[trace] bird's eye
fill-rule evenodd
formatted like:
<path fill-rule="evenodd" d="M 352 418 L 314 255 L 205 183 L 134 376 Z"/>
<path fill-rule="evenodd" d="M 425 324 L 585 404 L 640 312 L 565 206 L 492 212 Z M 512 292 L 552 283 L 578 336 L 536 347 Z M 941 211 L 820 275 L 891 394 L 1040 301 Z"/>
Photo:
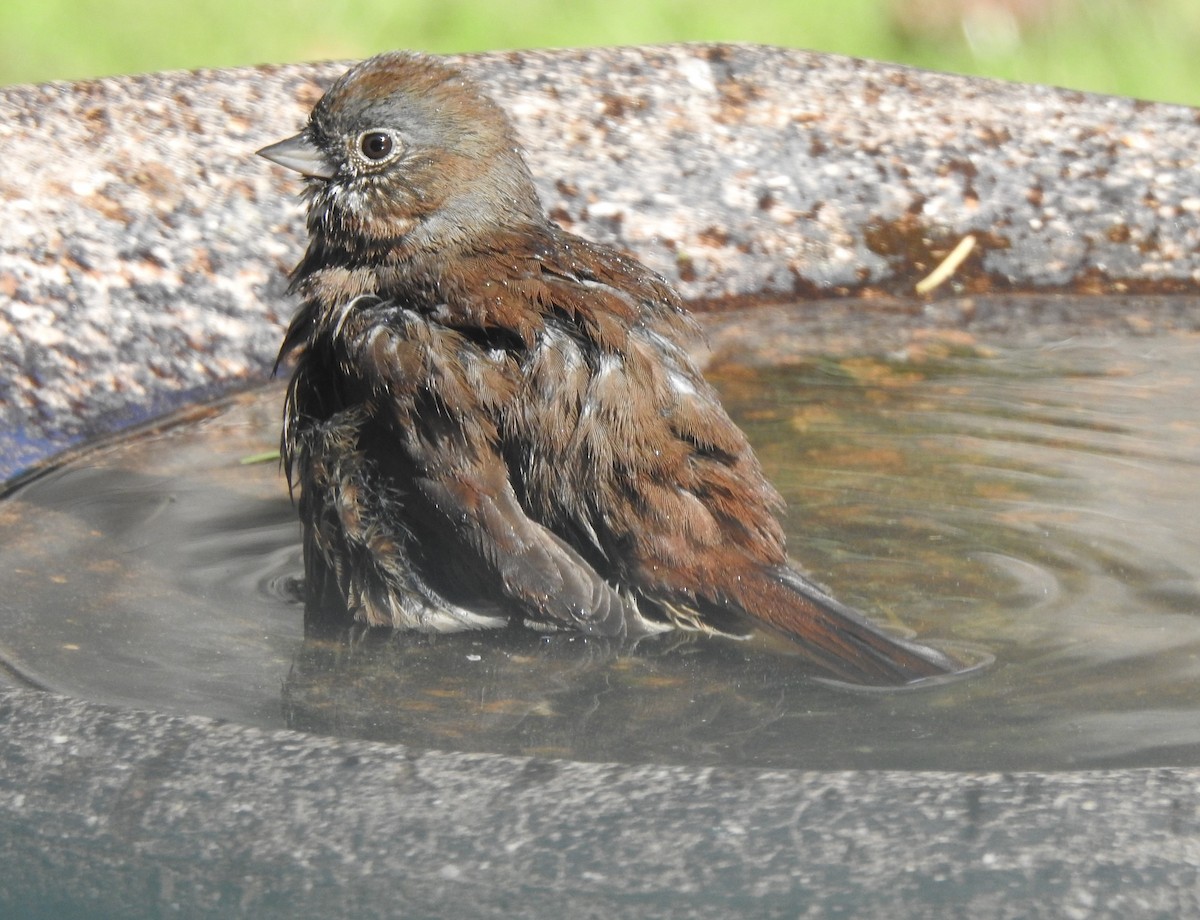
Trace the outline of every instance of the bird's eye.
<path fill-rule="evenodd" d="M 395 141 L 390 133 L 382 131 L 369 131 L 362 134 L 359 139 L 359 147 L 363 156 L 369 160 L 377 162 L 388 158 L 392 153 L 395 147 Z"/>

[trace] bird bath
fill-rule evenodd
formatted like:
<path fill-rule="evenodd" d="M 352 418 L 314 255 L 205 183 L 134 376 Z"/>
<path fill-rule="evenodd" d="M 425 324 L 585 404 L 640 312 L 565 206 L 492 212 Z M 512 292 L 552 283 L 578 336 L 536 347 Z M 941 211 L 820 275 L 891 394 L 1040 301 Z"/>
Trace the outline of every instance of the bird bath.
<path fill-rule="evenodd" d="M 264 382 L 285 313 L 281 274 L 299 250 L 299 220 L 285 188 L 247 158 L 256 145 L 292 130 L 334 65 L 139 78 L 4 91 L 7 161 L 29 172 L 27 184 L 4 187 L 0 277 L 11 362 L 3 403 L 6 471 L 12 476 L 96 435 L 116 436 L 17 486 L 0 509 L 0 646 L 10 689 L 0 689 L 2 912 L 15 914 L 326 916 L 392 910 L 472 916 L 705 916 L 891 912 L 923 916 L 953 903 L 980 916 L 1195 910 L 1200 739 L 1194 705 L 1198 647 L 1196 346 L 1197 180 L 1187 166 L 1200 131 L 1190 110 L 966 80 L 775 49 L 697 47 L 483 57 L 467 61 L 512 109 L 555 219 L 637 250 L 708 307 L 708 369 L 791 505 L 787 525 L 794 554 L 846 598 L 929 637 L 987 646 L 997 663 L 974 678 L 915 692 L 856 694 L 812 684 L 777 647 L 715 639 L 645 643 L 631 650 L 561 635 L 303 637 L 295 594 L 297 527 L 275 462 L 241 464 L 276 443 L 279 391 Z M 912 287 L 968 232 L 978 247 L 933 299 L 911 297 Z M 130 427 L 174 408 L 171 424 Z"/>
<path fill-rule="evenodd" d="M 296 517 L 275 456 L 283 385 L 269 385 L 160 421 L 144 432 L 86 451 L 15 491 L 0 508 L 0 595 L 8 600 L 0 625 L 8 671 L 32 685 L 88 700 L 210 716 L 244 724 L 455 750 L 600 761 L 813 769 L 1036 770 L 1107 766 L 1190 765 L 1200 760 L 1197 528 L 1200 424 L 1191 409 L 1200 393 L 1195 332 L 1123 333 L 1131 316 L 1162 324 L 1161 305 L 1152 299 L 1057 299 L 1042 304 L 1090 321 L 1037 344 L 997 329 L 980 338 L 946 329 L 897 351 L 878 351 L 879 343 L 904 331 L 896 310 L 882 319 L 871 302 L 829 302 L 814 308 L 841 315 L 840 335 L 869 324 L 875 333 L 848 355 L 827 352 L 805 309 L 746 311 L 713 327 L 712 377 L 789 502 L 790 542 L 819 576 L 877 615 L 918 627 L 923 637 L 987 645 L 999 656 L 996 666 L 959 683 L 904 693 L 855 693 L 814 683 L 796 657 L 763 641 L 659 637 L 630 648 L 580 636 L 518 630 L 433 637 L 356 630 L 304 640 L 299 585 L 302 574 Z M 1030 304 L 1009 298 L 973 305 L 1004 317 Z"/>

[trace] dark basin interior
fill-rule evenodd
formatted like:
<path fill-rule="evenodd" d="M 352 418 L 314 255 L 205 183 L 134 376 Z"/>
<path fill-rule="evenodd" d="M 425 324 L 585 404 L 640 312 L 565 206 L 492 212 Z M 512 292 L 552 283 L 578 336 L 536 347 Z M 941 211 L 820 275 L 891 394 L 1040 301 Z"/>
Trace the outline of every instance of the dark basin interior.
<path fill-rule="evenodd" d="M 907 691 L 871 692 L 823 684 L 779 641 L 665 636 L 624 645 L 567 634 L 542 635 L 524 629 L 436 636 L 352 629 L 331 638 L 303 636 L 298 522 L 275 456 L 283 385 L 278 383 L 171 416 L 126 438 L 86 449 L 15 490 L 0 510 L 0 637 L 8 673 L 25 683 L 90 700 L 424 748 L 608 762 L 835 770 L 1040 770 L 1197 764 L 1200 753 L 1200 567 L 1199 421 L 1195 333 L 1176 328 L 1181 300 L 1057 298 L 1040 304 L 1078 321 L 1070 332 L 1042 323 L 1039 342 L 998 324 L 972 332 L 944 327 L 898 347 L 904 310 L 851 302 L 806 304 L 713 321 L 710 375 L 789 503 L 786 522 L 793 553 L 819 578 L 887 624 L 950 646 L 978 669 L 956 681 Z M 1010 318 L 1037 304 L 1009 297 L 976 306 Z M 838 314 L 839 352 L 808 316 Z M 1145 321 L 1139 335 L 1126 332 L 1134 317 Z M 859 345 L 843 345 L 858 325 Z"/>

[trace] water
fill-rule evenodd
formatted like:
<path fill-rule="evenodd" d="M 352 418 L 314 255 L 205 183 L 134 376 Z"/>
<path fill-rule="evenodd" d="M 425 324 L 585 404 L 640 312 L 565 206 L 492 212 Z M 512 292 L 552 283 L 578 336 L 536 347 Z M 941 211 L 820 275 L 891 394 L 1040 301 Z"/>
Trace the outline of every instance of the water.
<path fill-rule="evenodd" d="M 1192 333 L 1100 328 L 1065 338 L 991 334 L 985 346 L 969 336 L 871 338 L 878 355 L 810 334 L 794 351 L 763 323 L 754 335 L 718 330 L 711 376 L 789 503 L 787 524 L 793 555 L 845 600 L 928 639 L 985 646 L 997 661 L 969 679 L 921 690 L 856 693 L 815 683 L 786 651 L 768 642 L 668 636 L 623 649 L 597 639 L 514 631 L 434 637 L 358 630 L 334 640 L 303 637 L 298 524 L 276 462 L 242 462 L 276 446 L 282 391 L 276 386 L 195 411 L 129 441 L 95 447 L 16 490 L 0 507 L 0 656 L 7 679 L 99 701 L 209 715 L 249 723 L 449 749 L 621 761 L 839 769 L 1043 769 L 1200 763 L 1200 338 Z"/>

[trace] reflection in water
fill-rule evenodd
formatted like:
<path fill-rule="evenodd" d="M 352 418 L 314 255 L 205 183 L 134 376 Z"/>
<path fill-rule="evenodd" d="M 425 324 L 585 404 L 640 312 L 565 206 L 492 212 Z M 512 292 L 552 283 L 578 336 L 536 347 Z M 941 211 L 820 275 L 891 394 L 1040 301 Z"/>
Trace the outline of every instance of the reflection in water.
<path fill-rule="evenodd" d="M 888 708 L 900 694 L 919 695 L 934 691 L 859 689 L 860 698 L 808 678 L 797 658 L 738 640 L 677 634 L 644 638 L 636 644 L 565 634 L 540 635 L 522 628 L 487 634 L 423 635 L 375 630 L 351 630 L 339 640 L 309 640 L 300 651 L 283 689 L 286 724 L 296 729 L 445 749 L 512 753 L 591 760 L 825 766 L 838 764 L 841 754 L 829 759 L 825 750 L 844 748 L 845 707 Z M 864 754 L 879 746 L 904 747 L 913 736 L 911 725 L 896 725 L 861 748 Z"/>
<path fill-rule="evenodd" d="M 636 759 L 656 757 L 656 747 L 686 749 L 714 716 L 739 707 L 749 719 L 746 730 L 778 718 L 778 707 L 740 707 L 736 686 L 730 685 L 729 655 L 714 654 L 714 644 L 673 637 L 654 637 L 631 649 L 613 641 L 564 634 L 540 635 L 520 628 L 492 634 L 433 636 L 377 631 L 353 632 L 342 641 L 311 641 L 298 654 L 284 689 L 285 714 L 290 727 L 436 747 L 486 751 L 505 746 L 548 756 L 600 757 L 615 744 Z"/>
<path fill-rule="evenodd" d="M 989 648 L 998 662 L 970 679 L 912 691 L 860 693 L 817 683 L 778 642 L 659 636 L 630 647 L 592 638 L 521 630 L 438 636 L 355 630 L 329 638 L 302 638 L 298 525 L 276 464 L 239 462 L 276 444 L 280 390 L 248 395 L 128 445 L 102 447 L 18 489 L 0 508 L 0 650 L 10 677 L 92 699 L 206 714 L 252 723 L 452 749 L 613 760 L 833 768 L 1013 769 L 1198 762 L 1200 758 L 1200 426 L 1194 409 L 1200 389 L 1193 337 L 1081 338 L 1056 346 L 987 350 L 933 343 L 888 358 L 826 354 L 781 367 L 717 366 L 712 377 L 789 503 L 788 531 L 795 556 L 847 601 L 925 638 Z"/>

